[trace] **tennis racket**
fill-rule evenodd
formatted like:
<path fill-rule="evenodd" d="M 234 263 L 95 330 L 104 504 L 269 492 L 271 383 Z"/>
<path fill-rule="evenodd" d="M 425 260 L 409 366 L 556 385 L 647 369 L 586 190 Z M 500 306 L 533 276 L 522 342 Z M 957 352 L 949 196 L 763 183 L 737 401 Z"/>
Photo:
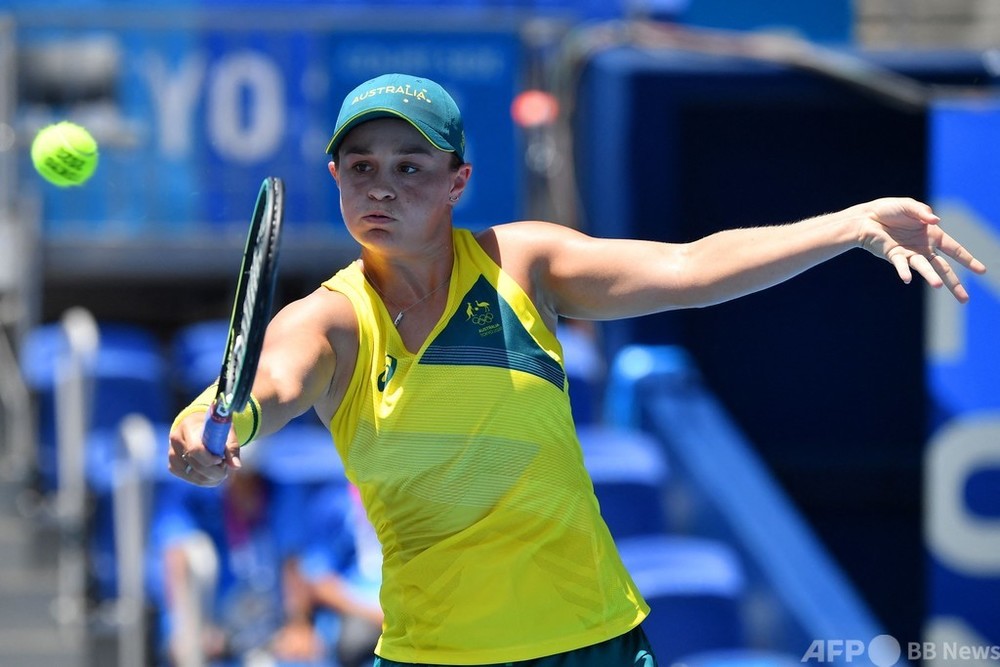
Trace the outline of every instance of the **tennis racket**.
<path fill-rule="evenodd" d="M 234 414 L 244 409 L 248 401 L 256 372 L 265 332 L 270 316 L 276 280 L 278 255 L 283 215 L 283 181 L 275 177 L 267 177 L 263 181 L 258 194 L 246 242 L 216 394 L 206 419 L 202 440 L 207 449 L 217 456 L 223 456 Z"/>

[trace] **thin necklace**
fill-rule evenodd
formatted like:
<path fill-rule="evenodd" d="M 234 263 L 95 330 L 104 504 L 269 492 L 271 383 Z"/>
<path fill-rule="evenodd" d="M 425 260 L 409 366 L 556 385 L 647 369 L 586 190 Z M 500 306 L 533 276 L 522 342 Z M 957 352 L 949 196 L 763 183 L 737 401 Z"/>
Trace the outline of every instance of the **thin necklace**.
<path fill-rule="evenodd" d="M 445 280 L 432 290 L 410 305 L 400 310 L 393 320 L 393 325 L 398 328 L 406 312 L 425 301 L 441 289 L 451 281 Z M 394 307 L 399 308 L 399 304 L 385 295 L 377 285 L 370 277 L 365 269 L 361 269 L 367 280 L 384 301 L 391 303 Z"/>

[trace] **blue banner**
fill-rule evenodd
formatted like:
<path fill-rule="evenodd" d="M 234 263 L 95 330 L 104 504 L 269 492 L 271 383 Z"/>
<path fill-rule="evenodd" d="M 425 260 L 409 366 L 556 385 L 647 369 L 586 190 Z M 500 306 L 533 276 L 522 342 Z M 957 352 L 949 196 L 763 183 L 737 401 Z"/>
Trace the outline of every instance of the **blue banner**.
<path fill-rule="evenodd" d="M 955 302 L 945 290 L 932 292 L 928 299 L 927 337 L 928 382 L 934 417 L 925 462 L 925 537 L 929 560 L 927 619 L 921 657 L 926 660 L 958 660 L 1000 646 L 1000 347 L 997 336 L 1000 326 L 1000 174 L 1000 100 L 940 102 L 930 114 L 930 185 L 934 207 L 954 236 L 989 266 L 991 272 L 979 278 L 962 272 L 972 299 L 965 307 Z M 984 657 L 991 661 L 1000 657 L 1000 649 Z"/>
<path fill-rule="evenodd" d="M 19 48 L 37 65 L 31 89 L 39 99 L 20 100 L 17 124 L 27 134 L 47 123 L 70 118 L 90 128 L 101 145 L 100 163 L 92 180 L 80 188 L 58 189 L 43 182 L 32 170 L 25 148 L 19 174 L 22 183 L 42 195 L 44 234 L 48 240 L 102 241 L 242 233 L 262 177 L 276 175 L 286 180 L 286 221 L 288 237 L 322 238 L 343 232 L 336 187 L 328 172 L 325 150 L 343 96 L 366 78 L 394 70 L 435 78 L 455 96 L 465 116 L 473 181 L 456 212 L 456 224 L 476 228 L 515 219 L 523 215 L 516 130 L 510 115 L 510 103 L 520 88 L 521 44 L 515 29 L 456 28 L 448 30 L 354 30 L 331 19 L 315 22 L 279 20 L 280 14 L 251 14 L 222 22 L 223 15 L 168 14 L 163 19 L 147 13 L 145 20 L 110 22 L 106 28 L 93 18 L 72 29 L 51 26 L 37 16 L 18 31 Z M 95 94 L 72 100 L 46 100 L 50 89 L 66 91 L 70 82 L 105 77 Z"/>

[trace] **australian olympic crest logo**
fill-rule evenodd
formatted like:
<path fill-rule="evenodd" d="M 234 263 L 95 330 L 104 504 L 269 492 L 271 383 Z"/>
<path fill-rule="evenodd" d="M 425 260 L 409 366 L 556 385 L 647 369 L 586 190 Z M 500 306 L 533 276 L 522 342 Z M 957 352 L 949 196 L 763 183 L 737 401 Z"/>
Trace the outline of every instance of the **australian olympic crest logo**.
<path fill-rule="evenodd" d="M 494 323 L 495 318 L 492 306 L 488 301 L 472 300 L 466 302 L 466 320 L 472 323 L 479 327 L 479 332 L 482 337 L 498 331 L 501 327 L 499 323 Z"/>

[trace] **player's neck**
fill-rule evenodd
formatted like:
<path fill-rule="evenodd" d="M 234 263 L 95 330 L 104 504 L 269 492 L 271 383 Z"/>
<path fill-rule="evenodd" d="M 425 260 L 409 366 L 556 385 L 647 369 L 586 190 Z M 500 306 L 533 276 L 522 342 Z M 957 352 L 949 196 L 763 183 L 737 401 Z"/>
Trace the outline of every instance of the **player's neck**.
<path fill-rule="evenodd" d="M 401 332 L 426 328 L 420 325 L 420 321 L 428 321 L 431 327 L 441 313 L 446 303 L 451 276 L 451 268 L 446 273 L 438 269 L 425 276 L 418 276 L 413 273 L 408 273 L 401 267 L 382 267 L 378 271 L 373 264 L 361 261 L 360 266 L 365 279 L 381 299 L 394 324 Z"/>

